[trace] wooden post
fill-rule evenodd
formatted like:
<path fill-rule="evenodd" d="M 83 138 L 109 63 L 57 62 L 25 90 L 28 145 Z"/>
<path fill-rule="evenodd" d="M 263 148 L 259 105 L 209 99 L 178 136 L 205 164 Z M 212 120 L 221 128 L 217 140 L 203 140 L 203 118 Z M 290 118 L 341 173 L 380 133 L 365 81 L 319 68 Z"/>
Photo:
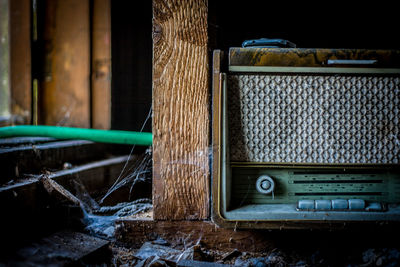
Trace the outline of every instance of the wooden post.
<path fill-rule="evenodd" d="M 41 124 L 67 126 L 86 127 L 90 127 L 90 38 L 89 15 L 89 0 L 46 0 L 46 15 L 44 35 L 45 43 L 45 49 L 44 76 L 39 93 L 39 120 Z"/>
<path fill-rule="evenodd" d="M 209 94 L 207 14 L 207 0 L 186 0 L 182 1 L 166 0 L 153 0 L 153 148 L 153 194 L 154 220 L 165 220 L 204 219 L 209 218 Z"/>
<path fill-rule="evenodd" d="M 14 0 L 9 1 L 10 19 L 10 72 L 11 106 L 11 113 L 13 117 L 12 121 L 17 122 L 15 123 L 29 124 L 31 120 L 31 103 L 32 99 L 31 80 L 31 31 L 30 0 Z"/>
<path fill-rule="evenodd" d="M 110 129 L 111 125 L 111 15 L 110 0 L 93 0 L 92 35 L 92 72 L 91 76 L 92 82 L 92 127 L 99 129 Z"/>

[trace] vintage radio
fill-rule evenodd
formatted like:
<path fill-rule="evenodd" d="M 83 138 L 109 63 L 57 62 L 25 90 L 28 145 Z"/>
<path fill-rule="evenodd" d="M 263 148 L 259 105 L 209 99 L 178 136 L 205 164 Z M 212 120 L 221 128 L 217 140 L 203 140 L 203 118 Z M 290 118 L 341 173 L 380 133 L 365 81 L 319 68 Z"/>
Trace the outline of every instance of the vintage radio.
<path fill-rule="evenodd" d="M 213 217 L 215 222 L 223 226 L 258 227 L 270 227 L 279 226 L 296 227 L 302 223 L 326 222 L 333 223 L 368 221 L 400 221 L 400 52 L 394 50 L 311 49 L 286 48 L 230 48 L 226 63 L 221 50 L 214 51 L 213 66 Z"/>

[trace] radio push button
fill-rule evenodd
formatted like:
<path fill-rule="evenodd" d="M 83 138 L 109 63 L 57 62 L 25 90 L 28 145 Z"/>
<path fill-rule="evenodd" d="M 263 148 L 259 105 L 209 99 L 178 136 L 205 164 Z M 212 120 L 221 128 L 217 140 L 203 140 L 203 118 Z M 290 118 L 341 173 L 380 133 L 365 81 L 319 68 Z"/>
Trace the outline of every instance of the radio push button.
<path fill-rule="evenodd" d="M 348 202 L 349 206 L 349 210 L 364 210 L 365 208 L 365 201 L 362 199 L 349 199 Z"/>
<path fill-rule="evenodd" d="M 299 200 L 298 202 L 297 209 L 300 210 L 314 210 L 315 208 L 315 201 L 313 200 Z"/>
<path fill-rule="evenodd" d="M 325 200 L 321 199 L 315 200 L 303 200 L 298 201 L 297 205 L 297 209 L 300 210 L 324 211 L 328 210 L 339 211 L 383 211 L 384 209 L 381 203 L 369 203 L 367 206 L 365 200 L 361 199 L 343 199 Z"/>
<path fill-rule="evenodd" d="M 315 200 L 315 209 L 318 210 L 331 210 L 332 208 L 332 204 L 331 200 Z"/>
<path fill-rule="evenodd" d="M 332 200 L 332 209 L 335 210 L 344 210 L 348 209 L 349 205 L 348 204 L 348 200 L 344 199 L 336 199 Z"/>

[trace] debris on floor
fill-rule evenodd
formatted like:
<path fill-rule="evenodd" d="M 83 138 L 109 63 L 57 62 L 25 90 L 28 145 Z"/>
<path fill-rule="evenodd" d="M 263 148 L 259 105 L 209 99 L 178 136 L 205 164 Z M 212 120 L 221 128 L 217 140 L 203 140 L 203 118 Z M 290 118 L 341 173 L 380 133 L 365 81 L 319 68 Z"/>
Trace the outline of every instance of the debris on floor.
<path fill-rule="evenodd" d="M 154 241 L 145 242 L 139 250 L 135 251 L 131 250 L 131 251 L 124 249 L 120 250 L 120 248 L 114 247 L 114 264 L 117 266 L 144 266 L 142 267 L 151 266 L 228 266 L 214 261 L 214 257 L 210 255 L 207 251 L 199 245 L 195 245 L 188 248 L 180 250 L 181 249 L 172 248 L 166 241 L 159 239 Z"/>
<path fill-rule="evenodd" d="M 150 210 L 152 207 L 151 203 L 151 199 L 147 198 L 141 198 L 143 199 L 138 199 L 131 202 L 126 202 L 118 203 L 117 205 L 113 206 L 103 206 L 99 208 L 100 209 L 93 211 L 95 212 L 93 213 L 106 215 L 111 213 L 119 217 L 124 217 L 133 215 Z"/>
<path fill-rule="evenodd" d="M 84 229 L 95 235 L 107 238 L 112 238 L 114 235 L 114 224 L 115 220 L 123 217 L 135 215 L 140 213 L 147 212 L 152 209 L 152 204 L 151 199 L 147 198 L 139 199 L 129 202 L 118 203 L 116 206 L 105 206 L 101 207 L 86 191 L 83 185 L 77 181 L 73 180 L 76 188 L 79 188 L 77 196 L 75 196 L 58 183 L 44 175 L 40 180 L 48 193 L 59 201 L 65 201 L 74 205 L 81 207 L 83 213 L 83 217 L 82 221 L 86 227 Z"/>
<path fill-rule="evenodd" d="M 115 220 L 124 217 L 131 216 L 142 213 L 147 212 L 152 209 L 151 199 L 146 198 L 144 199 L 140 199 L 130 202 L 119 203 L 115 206 L 105 206 L 93 211 L 93 213 L 85 213 L 84 221 L 86 226 L 85 229 L 93 234 L 108 238 L 112 238 L 114 235 L 115 226 L 114 224 Z"/>
<path fill-rule="evenodd" d="M 400 250 L 396 248 L 379 248 L 367 249 L 359 251 L 349 251 L 345 253 L 338 251 L 334 248 L 330 251 L 319 249 L 306 253 L 295 250 L 280 249 L 276 248 L 262 253 L 253 253 L 235 250 L 228 252 L 207 249 L 198 244 L 185 249 L 178 249 L 162 240 L 145 242 L 140 249 L 136 250 L 123 247 L 118 247 L 115 243 L 111 245 L 113 253 L 113 266 L 140 266 L 144 267 L 157 266 L 203 266 L 207 267 L 228 266 L 259 267 L 301 267 L 316 266 L 320 267 L 331 266 L 362 267 L 385 266 L 400 266 Z"/>
<path fill-rule="evenodd" d="M 43 174 L 39 180 L 49 195 L 60 201 L 65 201 L 69 202 L 74 205 L 79 206 L 80 206 L 85 209 L 88 209 L 83 202 L 72 194 L 62 186 L 52 179 L 47 176 L 49 175 Z"/>

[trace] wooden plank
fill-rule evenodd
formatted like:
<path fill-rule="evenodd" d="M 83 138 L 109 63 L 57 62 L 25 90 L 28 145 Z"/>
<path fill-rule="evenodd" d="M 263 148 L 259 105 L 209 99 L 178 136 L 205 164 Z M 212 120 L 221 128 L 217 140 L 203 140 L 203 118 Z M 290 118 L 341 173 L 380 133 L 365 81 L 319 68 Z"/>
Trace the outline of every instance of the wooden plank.
<path fill-rule="evenodd" d="M 209 159 L 208 155 L 209 135 L 209 114 L 207 20 L 207 1 L 195 0 L 182 1 L 182 2 L 155 0 L 153 4 L 153 134 L 153 195 L 154 215 L 155 219 L 203 219 L 209 217 Z"/>
<path fill-rule="evenodd" d="M 17 123 L 25 124 L 29 124 L 31 120 L 31 103 L 32 99 L 31 82 L 31 35 L 30 30 L 31 23 L 30 0 L 15 0 L 9 1 L 10 7 L 10 78 L 11 100 L 11 112 L 13 116 L 12 120 Z"/>
<path fill-rule="evenodd" d="M 83 161 L 94 160 L 98 159 L 106 154 L 106 145 L 83 140 L 69 140 L 65 141 L 58 141 L 41 144 L 32 144 L 8 148 L 0 148 L 0 165 L 2 172 L 0 175 L 0 184 L 6 183 L 11 180 L 20 178 L 24 176 L 24 174 L 32 174 L 37 173 L 45 169 L 49 170 L 62 169 L 64 163 L 77 164 Z"/>
<path fill-rule="evenodd" d="M 59 0 L 46 0 L 46 14 L 44 35 L 45 43 L 45 59 L 44 66 L 45 70 L 44 79 L 41 83 L 39 94 L 39 124 L 84 127 L 90 127 L 90 51 L 89 0 L 71 0 L 67 1 Z"/>
<path fill-rule="evenodd" d="M 57 140 L 56 139 L 48 137 L 33 137 L 27 136 L 29 137 L 19 137 L 1 138 L 0 141 L 0 152 L 2 148 L 9 148 L 15 146 L 25 145 L 29 144 L 33 145 L 36 144 L 49 142 Z"/>
<path fill-rule="evenodd" d="M 111 13 L 110 0 L 94 0 L 93 3 L 92 28 L 92 72 L 91 77 L 92 85 L 92 127 L 98 129 L 110 129 L 111 125 Z"/>
<path fill-rule="evenodd" d="M 236 231 L 232 229 L 226 229 L 218 227 L 210 221 L 164 221 L 120 219 L 116 221 L 116 228 L 115 238 L 119 241 L 137 248 L 141 246 L 144 242 L 154 239 L 155 236 L 163 239 L 169 243 L 174 247 L 190 247 L 198 242 L 207 249 L 217 249 L 223 251 L 229 251 L 233 249 L 237 249 L 241 251 L 257 252 L 265 250 L 271 246 L 271 242 L 261 236 L 262 232 L 253 230 L 240 231 Z"/>
<path fill-rule="evenodd" d="M 69 190 L 74 191 L 74 186 L 70 181 L 74 179 L 79 179 L 85 187 L 90 195 L 100 191 L 98 190 L 108 189 L 115 181 L 129 157 L 130 156 L 120 156 L 114 158 L 97 161 L 75 167 L 71 169 L 61 170 L 48 174 L 48 178 L 52 179 L 59 184 Z M 38 195 L 42 192 L 38 189 L 40 184 L 39 179 L 41 176 L 40 174 L 19 181 L 13 184 L 0 187 L 0 198 L 3 202 L 0 203 L 4 208 L 8 205 L 19 205 L 29 210 L 27 207 L 36 208 L 40 208 L 40 205 L 35 206 L 33 204 L 42 198 Z M 13 204 L 10 204 L 9 200 L 14 200 Z M 132 162 L 136 157 L 131 158 Z"/>
<path fill-rule="evenodd" d="M 115 236 L 116 240 L 134 248 L 139 248 L 143 243 L 161 238 L 169 243 L 171 247 L 178 249 L 187 248 L 197 244 L 208 250 L 214 250 L 230 252 L 235 249 L 241 252 L 258 253 L 266 252 L 279 248 L 301 249 L 321 246 L 331 251 L 332 247 L 340 247 L 344 249 L 343 251 L 350 251 L 355 247 L 373 247 L 379 245 L 390 247 L 388 242 L 392 242 L 395 247 L 398 242 L 396 239 L 388 239 L 387 236 L 399 235 L 399 223 L 384 224 L 372 223 L 356 223 L 342 224 L 342 228 L 332 228 L 326 227 L 322 229 L 303 228 L 303 230 L 287 230 L 283 231 L 277 230 L 269 230 L 255 229 L 249 230 L 220 228 L 209 221 L 158 221 L 150 220 L 118 219 L 115 224 Z M 343 242 L 343 240 L 352 240 L 352 242 Z"/>

